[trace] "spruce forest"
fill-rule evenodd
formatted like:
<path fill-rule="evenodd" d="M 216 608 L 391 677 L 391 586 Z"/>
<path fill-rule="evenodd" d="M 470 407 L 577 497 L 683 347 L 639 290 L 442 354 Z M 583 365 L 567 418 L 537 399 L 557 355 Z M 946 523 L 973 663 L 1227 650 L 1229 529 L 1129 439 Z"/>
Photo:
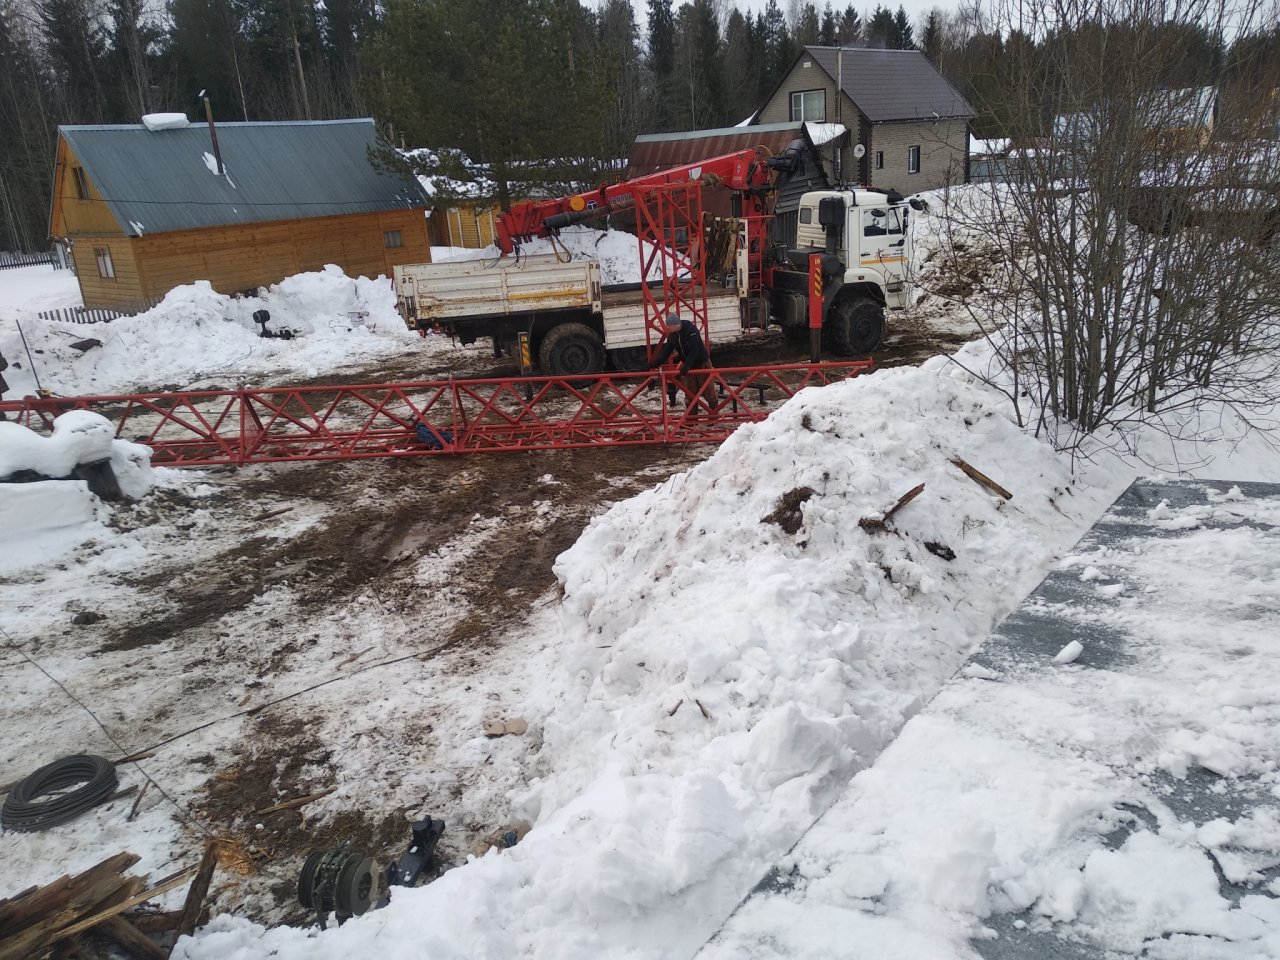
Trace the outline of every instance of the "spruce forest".
<path fill-rule="evenodd" d="M 551 158 L 575 158 L 602 175 L 617 170 L 637 134 L 731 126 L 753 114 L 808 44 L 921 50 L 976 107 L 975 136 L 1032 136 L 1062 110 L 1052 75 L 1052 49 L 1068 32 L 1103 48 L 1118 41 L 1103 21 L 1078 23 L 1034 36 L 986 25 L 980 6 L 934 11 L 914 22 L 903 9 L 773 1 L 754 14 L 725 0 L 643 0 L 643 17 L 625 0 L 229 0 L 0 0 L 0 251 L 46 249 L 55 130 L 59 124 L 135 123 L 148 112 L 177 111 L 202 119 L 202 91 L 219 121 L 323 119 L 373 115 L 388 142 L 402 148 L 430 148 L 421 162 L 466 177 L 468 164 L 485 166 L 498 202 L 508 202 L 512 169 L 529 169 Z M 1219 84 L 1257 91 L 1280 60 L 1280 33 L 1272 26 L 1229 42 L 1218 32 L 1181 23 L 1165 84 L 1174 87 Z M 1012 110 L 1010 63 L 1023 72 L 1038 59 L 1045 65 L 1037 88 L 1040 110 Z"/>

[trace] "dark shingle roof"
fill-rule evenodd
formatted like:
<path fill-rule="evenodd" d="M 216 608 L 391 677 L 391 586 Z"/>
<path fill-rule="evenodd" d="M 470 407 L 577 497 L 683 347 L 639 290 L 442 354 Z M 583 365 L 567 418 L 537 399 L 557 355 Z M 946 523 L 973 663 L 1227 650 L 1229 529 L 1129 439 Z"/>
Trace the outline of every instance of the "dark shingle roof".
<path fill-rule="evenodd" d="M 903 120 L 968 117 L 975 115 L 973 108 L 921 52 L 845 47 L 843 51 L 840 79 L 842 88 L 871 123 Z M 835 80 L 837 76 L 837 47 L 806 46 L 801 58 L 810 57 Z"/>
<path fill-rule="evenodd" d="M 374 167 L 368 151 L 377 144 L 372 119 L 323 121 L 220 123 L 216 129 L 226 176 L 217 176 L 207 124 L 197 122 L 186 128 L 151 131 L 140 125 L 63 126 L 58 128 L 122 228 L 131 235 L 245 223 L 426 207 L 430 203 L 416 182 Z"/>

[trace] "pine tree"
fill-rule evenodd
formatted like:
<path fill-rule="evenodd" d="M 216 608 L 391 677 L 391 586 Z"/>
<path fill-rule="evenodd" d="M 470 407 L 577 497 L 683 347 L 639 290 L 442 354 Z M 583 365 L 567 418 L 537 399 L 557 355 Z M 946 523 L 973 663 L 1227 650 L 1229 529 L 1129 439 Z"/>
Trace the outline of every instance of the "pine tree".
<path fill-rule="evenodd" d="M 929 13 L 924 26 L 920 48 L 928 60 L 941 71 L 943 55 L 943 40 L 941 15 L 938 9 L 934 8 Z"/>
<path fill-rule="evenodd" d="M 805 3 L 801 9 L 797 19 L 794 34 L 796 48 L 817 44 L 819 35 L 820 23 L 816 8 L 813 3 Z"/>
<path fill-rule="evenodd" d="M 88 0 L 39 0 L 36 7 L 44 46 L 60 84 L 66 115 L 75 122 L 101 122 L 112 113 L 106 90 L 106 39 L 100 16 L 101 11 Z"/>
<path fill-rule="evenodd" d="M 894 17 L 892 37 L 893 49 L 906 50 L 915 50 L 912 25 L 906 13 L 904 6 L 900 5 Z"/>
<path fill-rule="evenodd" d="M 895 27 L 894 16 L 888 9 L 878 4 L 875 9 L 866 29 L 866 46 L 876 49 L 893 49 L 897 35 Z"/>
<path fill-rule="evenodd" d="M 768 0 L 764 13 L 766 56 L 766 76 L 765 88 L 770 91 L 782 80 L 798 52 L 788 29 L 786 20 L 776 0 Z"/>
<path fill-rule="evenodd" d="M 838 27 L 838 43 L 842 46 L 856 47 L 864 45 L 863 28 L 861 19 L 856 9 L 850 3 L 841 16 Z"/>
<path fill-rule="evenodd" d="M 837 45 L 839 34 L 838 22 L 830 2 L 825 5 L 822 15 L 819 31 L 819 44 L 830 47 Z"/>
<path fill-rule="evenodd" d="M 673 121 L 672 108 L 675 56 L 675 23 L 670 0 L 648 0 L 648 64 L 654 87 L 655 121 L 659 131 L 671 130 Z"/>

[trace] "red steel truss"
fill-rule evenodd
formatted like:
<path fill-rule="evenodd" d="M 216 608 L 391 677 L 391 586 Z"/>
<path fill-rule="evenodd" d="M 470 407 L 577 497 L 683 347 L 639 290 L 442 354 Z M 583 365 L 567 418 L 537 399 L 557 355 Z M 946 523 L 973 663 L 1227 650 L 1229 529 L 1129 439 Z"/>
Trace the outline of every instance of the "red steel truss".
<path fill-rule="evenodd" d="M 802 388 L 839 381 L 872 367 L 870 360 L 768 367 L 714 368 L 698 371 L 701 387 L 671 404 L 666 390 L 675 383 L 670 371 L 602 375 L 588 378 L 537 377 L 469 380 L 460 379 L 376 385 L 309 386 L 65 398 L 27 398 L 0 406 L 29 426 L 50 428 L 55 417 L 70 409 L 92 409 L 116 423 L 116 436 L 151 446 L 156 466 L 203 466 L 491 452 L 538 451 L 592 446 L 719 442 L 744 423 L 759 421 Z"/>

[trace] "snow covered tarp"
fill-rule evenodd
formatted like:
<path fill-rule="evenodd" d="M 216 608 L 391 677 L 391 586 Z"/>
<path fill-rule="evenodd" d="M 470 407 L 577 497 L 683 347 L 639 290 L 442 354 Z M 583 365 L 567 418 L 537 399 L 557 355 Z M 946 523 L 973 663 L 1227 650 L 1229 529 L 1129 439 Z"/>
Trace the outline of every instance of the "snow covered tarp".
<path fill-rule="evenodd" d="M 826 958 L 834 944 L 857 942 L 874 958 L 1021 960 L 1034 957 L 1095 958 L 1126 956 L 1214 960 L 1280 956 L 1280 750 L 1276 736 L 1280 714 L 1280 487 L 1270 484 L 1144 482 L 1135 483 L 943 691 L 777 867 L 773 887 L 749 899 L 703 955 L 709 958 L 768 956 Z M 1058 650 L 1079 647 L 1073 662 L 1055 662 Z"/>

